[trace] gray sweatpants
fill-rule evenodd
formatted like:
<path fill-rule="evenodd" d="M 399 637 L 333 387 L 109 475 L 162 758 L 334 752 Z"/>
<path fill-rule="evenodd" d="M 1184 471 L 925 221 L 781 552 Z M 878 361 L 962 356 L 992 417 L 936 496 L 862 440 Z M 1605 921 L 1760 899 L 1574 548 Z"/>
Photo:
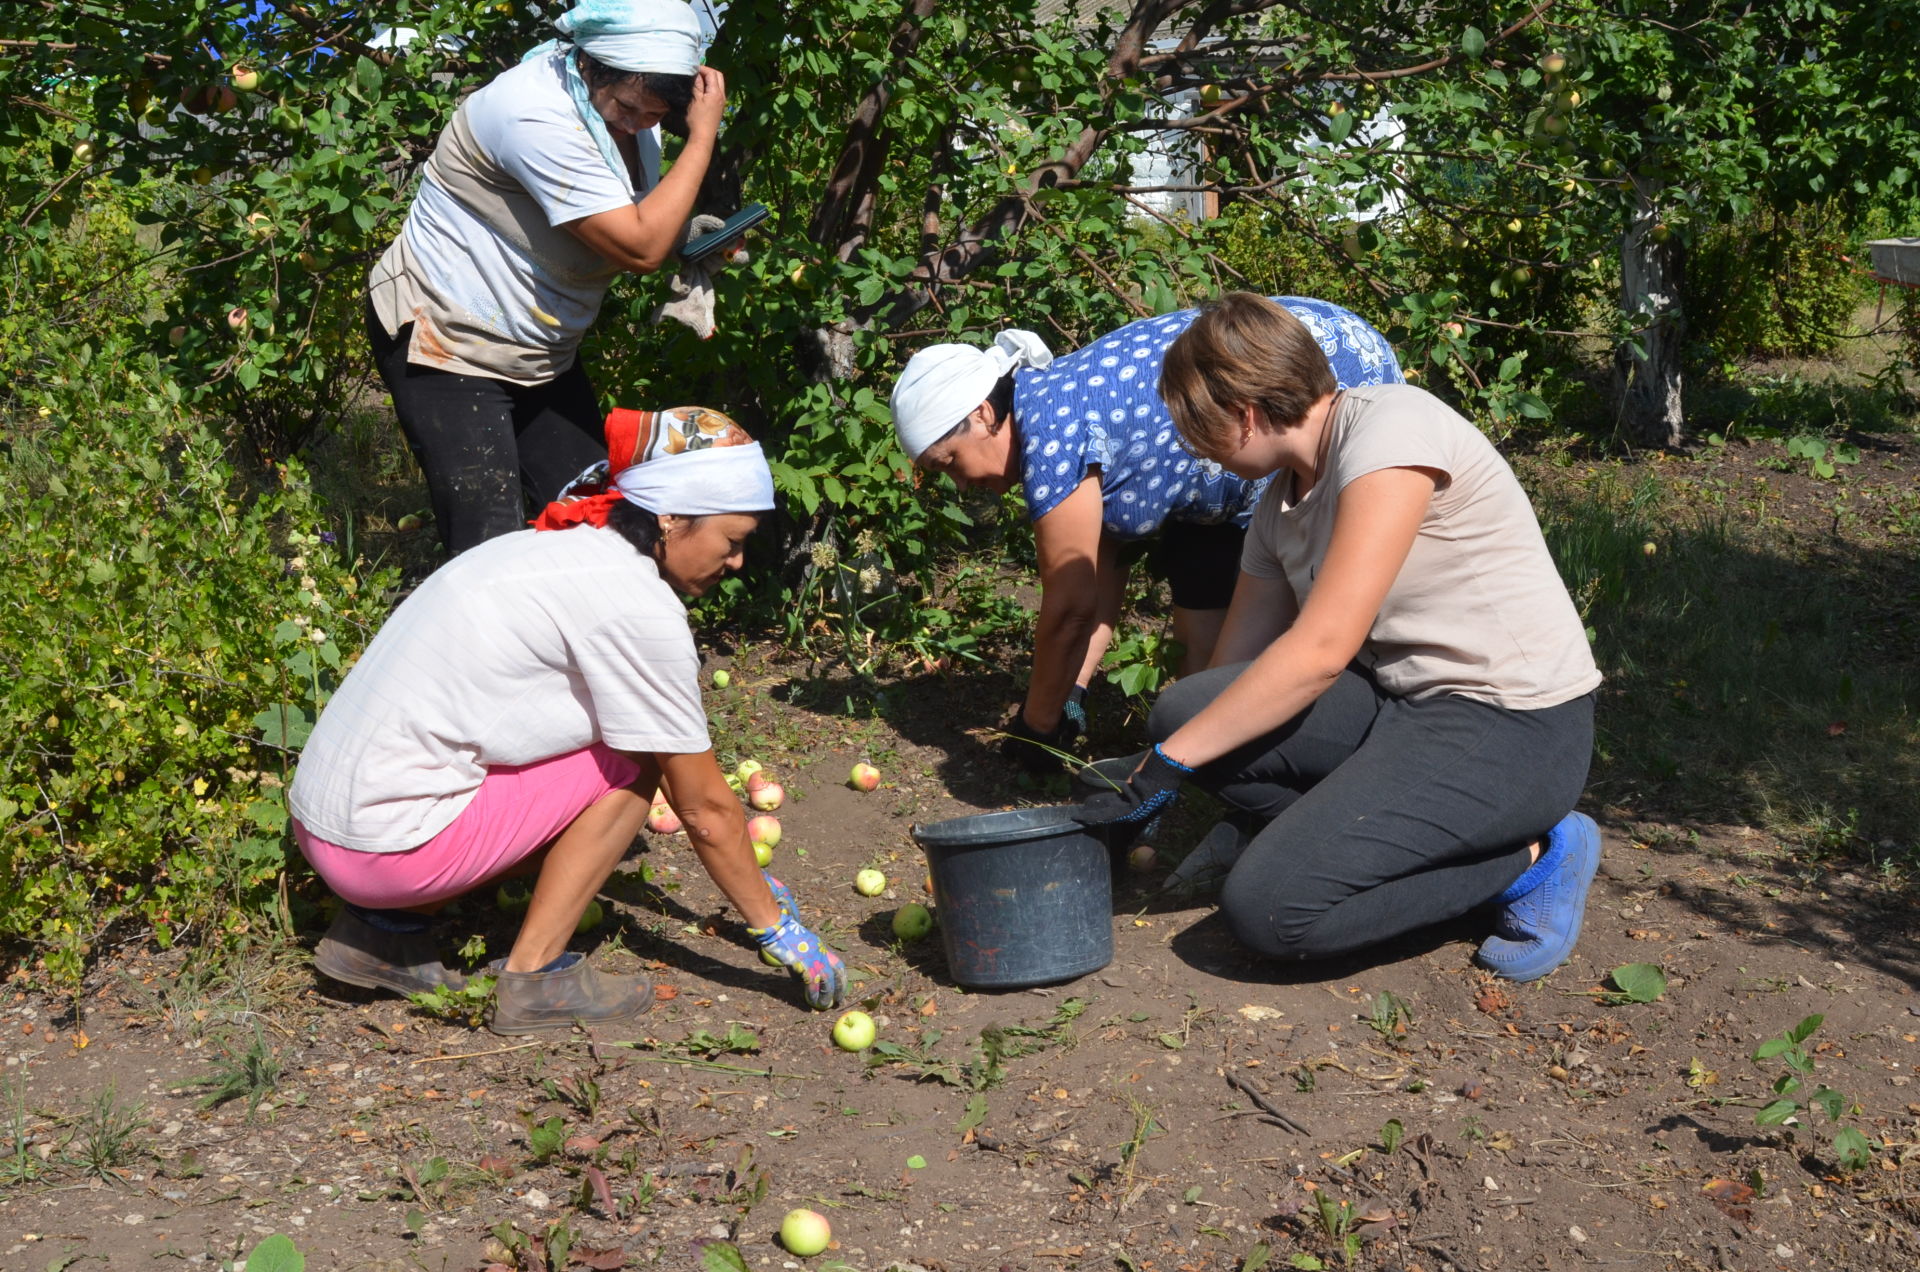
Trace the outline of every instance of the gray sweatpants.
<path fill-rule="evenodd" d="M 1199 769 L 1195 782 L 1264 823 L 1230 873 L 1221 894 L 1221 905 L 1238 939 L 1268 957 L 1310 959 L 1340 955 L 1464 913 L 1504 891 L 1529 865 L 1529 846 L 1573 808 L 1586 782 L 1592 750 L 1594 694 L 1542 710 L 1511 710 L 1452 695 L 1414 702 L 1388 695 L 1365 676 L 1348 669 L 1312 706 L 1288 723 Z M 1148 724 L 1155 742 L 1166 739 L 1214 699 L 1248 664 L 1215 668 L 1177 681 L 1158 699 Z"/>

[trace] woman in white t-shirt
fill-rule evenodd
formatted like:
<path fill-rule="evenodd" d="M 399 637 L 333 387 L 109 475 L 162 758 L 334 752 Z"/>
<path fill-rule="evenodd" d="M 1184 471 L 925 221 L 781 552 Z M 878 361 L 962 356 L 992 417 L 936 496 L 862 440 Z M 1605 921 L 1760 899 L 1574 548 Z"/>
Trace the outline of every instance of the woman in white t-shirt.
<path fill-rule="evenodd" d="M 1176 683 L 1157 701 L 1148 727 L 1157 744 L 1142 758 L 1099 766 L 1108 786 L 1084 800 L 1079 815 L 1086 823 L 1141 827 L 1191 779 L 1236 808 L 1250 840 L 1223 852 L 1222 910 L 1241 941 L 1274 958 L 1338 956 L 1493 903 L 1500 911 L 1476 961 L 1515 981 L 1544 977 L 1572 953 L 1601 849 L 1597 827 L 1573 808 L 1585 784 L 1592 749 L 1594 692 L 1600 680 L 1583 628 L 1516 477 L 1483 435 L 1428 392 L 1401 384 L 1338 390 L 1323 352 L 1295 317 L 1260 296 L 1233 292 L 1208 306 L 1166 356 L 1160 390 L 1188 447 L 1244 478 L 1273 477 L 1250 523 L 1239 582 L 1210 669 Z"/>
<path fill-rule="evenodd" d="M 525 526 L 527 501 L 545 502 L 603 453 L 600 403 L 576 353 L 614 279 L 621 273 L 652 273 L 672 259 L 685 233 L 726 105 L 724 77 L 700 62 L 702 35 L 692 8 L 681 0 L 585 0 L 553 23 L 560 36 L 462 101 L 428 162 L 402 231 L 370 273 L 365 325 L 406 439 L 425 473 L 441 541 L 450 555 Z M 666 175 L 661 177 L 660 121 L 683 112 L 687 139 Z"/>
<path fill-rule="evenodd" d="M 586 908 L 640 833 L 655 791 L 663 786 L 709 876 L 739 911 L 762 952 L 798 975 L 810 1006 L 831 1007 L 844 992 L 844 970 L 830 948 L 802 923 L 793 893 L 757 867 L 742 808 L 716 764 L 700 697 L 698 656 L 680 597 L 701 595 L 740 565 L 742 543 L 774 501 L 771 475 L 760 447 L 726 416 L 699 407 L 662 412 L 615 411 L 606 422 L 609 452 L 584 494 L 550 505 L 533 528 L 494 539 L 440 568 L 395 611 L 329 702 L 303 751 L 290 794 L 296 838 L 315 870 L 346 903 L 315 951 L 316 968 L 342 983 L 409 994 L 464 984 L 437 954 L 429 916 L 448 901 L 538 865 L 537 881 L 514 945 L 499 966 L 493 1030 L 510 1035 L 630 1019 L 651 1006 L 651 987 L 642 976 L 601 974 L 565 948 Z"/>

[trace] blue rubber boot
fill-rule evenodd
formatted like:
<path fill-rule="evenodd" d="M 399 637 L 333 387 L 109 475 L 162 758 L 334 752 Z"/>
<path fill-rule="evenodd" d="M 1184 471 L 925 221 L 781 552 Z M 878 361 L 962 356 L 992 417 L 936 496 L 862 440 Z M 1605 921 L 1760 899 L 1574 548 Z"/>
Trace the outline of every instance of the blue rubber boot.
<path fill-rule="evenodd" d="M 1557 969 L 1572 953 L 1580 934 L 1588 892 L 1600 863 L 1602 847 L 1597 825 L 1584 813 L 1571 812 L 1547 834 L 1540 858 L 1496 900 L 1504 907 L 1494 929 L 1475 955 L 1475 961 L 1504 978 L 1519 982 L 1534 981 Z"/>

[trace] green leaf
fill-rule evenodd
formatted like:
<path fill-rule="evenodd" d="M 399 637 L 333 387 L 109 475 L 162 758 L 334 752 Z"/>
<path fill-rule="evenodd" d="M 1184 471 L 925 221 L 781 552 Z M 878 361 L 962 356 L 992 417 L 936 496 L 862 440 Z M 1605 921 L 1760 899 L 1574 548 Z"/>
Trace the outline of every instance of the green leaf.
<path fill-rule="evenodd" d="M 1845 1169 L 1854 1170 L 1863 1168 L 1870 1163 L 1874 1146 L 1873 1142 L 1857 1128 L 1847 1126 L 1836 1133 L 1833 1140 L 1833 1149 L 1838 1160 Z"/>
<path fill-rule="evenodd" d="M 249 1272 L 305 1272 L 305 1258 L 286 1235 L 275 1233 L 265 1238 L 256 1245 L 246 1259 Z"/>
<path fill-rule="evenodd" d="M 1381 1142 L 1387 1153 L 1394 1153 L 1404 1137 L 1404 1125 L 1397 1119 L 1391 1119 L 1384 1124 L 1381 1131 Z"/>
<path fill-rule="evenodd" d="M 751 1272 L 749 1265 L 736 1247 L 729 1242 L 717 1240 L 705 1243 L 701 1251 L 701 1272 Z"/>
<path fill-rule="evenodd" d="M 1337 143 L 1343 142 L 1353 130 L 1354 115 L 1351 111 L 1347 111 L 1332 117 L 1329 129 L 1329 137 L 1332 142 Z"/>
<path fill-rule="evenodd" d="M 1611 977 L 1613 983 L 1629 1001 L 1639 1003 L 1650 1003 L 1660 998 L 1666 990 L 1667 980 L 1665 973 L 1656 965 L 1643 963 L 1622 965 L 1613 971 Z"/>
<path fill-rule="evenodd" d="M 1475 26 L 1468 26 L 1463 33 L 1460 45 L 1462 53 L 1468 58 L 1477 59 L 1485 52 L 1486 38 L 1483 32 Z"/>
<path fill-rule="evenodd" d="M 1796 1044 L 1806 1041 L 1820 1027 L 1825 1017 L 1821 1014 L 1814 1014 L 1805 1018 L 1790 1031 L 1787 1036 Z"/>
<path fill-rule="evenodd" d="M 1240 1264 L 1240 1272 L 1259 1272 L 1267 1266 L 1271 1257 L 1271 1246 L 1264 1241 L 1256 1243 Z"/>
<path fill-rule="evenodd" d="M 1289 1256 L 1288 1262 L 1289 1266 L 1307 1272 L 1323 1272 L 1326 1266 L 1322 1260 L 1312 1254 L 1303 1252 L 1297 1252 Z"/>
<path fill-rule="evenodd" d="M 1757 1125 L 1765 1126 L 1782 1124 L 1799 1111 L 1800 1105 L 1796 1100 L 1783 1099 L 1772 1102 L 1757 1113 L 1755 1119 Z"/>
<path fill-rule="evenodd" d="M 988 1111 L 988 1102 L 985 1094 L 975 1094 L 969 1100 L 963 1114 L 956 1127 L 956 1132 L 963 1135 L 983 1124 Z"/>
<path fill-rule="evenodd" d="M 1847 1102 L 1845 1096 L 1830 1087 L 1820 1086 L 1808 1099 L 1808 1103 L 1812 1106 L 1820 1108 L 1826 1115 L 1830 1121 L 1838 1121 L 1844 1114 Z"/>
<path fill-rule="evenodd" d="M 1791 1041 L 1782 1037 L 1770 1039 L 1760 1045 L 1755 1051 L 1752 1058 L 1757 1062 L 1768 1060 L 1780 1055 L 1794 1045 Z"/>
<path fill-rule="evenodd" d="M 916 1154 L 906 1159 L 906 1164 L 907 1168 L 915 1170 L 925 1169 L 927 1164 L 923 1156 Z"/>

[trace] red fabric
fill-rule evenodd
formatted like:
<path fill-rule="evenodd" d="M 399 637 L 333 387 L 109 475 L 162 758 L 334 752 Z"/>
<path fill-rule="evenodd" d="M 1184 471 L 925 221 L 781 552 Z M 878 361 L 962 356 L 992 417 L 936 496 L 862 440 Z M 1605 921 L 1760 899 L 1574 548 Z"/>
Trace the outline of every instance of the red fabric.
<path fill-rule="evenodd" d="M 597 491 L 550 503 L 530 524 L 537 530 L 559 530 L 582 524 L 605 527 L 611 509 L 623 498 L 611 487 L 612 477 L 639 461 L 651 436 L 655 413 L 627 408 L 616 408 L 607 415 L 604 431 L 608 441 L 609 463 L 608 483 Z"/>

